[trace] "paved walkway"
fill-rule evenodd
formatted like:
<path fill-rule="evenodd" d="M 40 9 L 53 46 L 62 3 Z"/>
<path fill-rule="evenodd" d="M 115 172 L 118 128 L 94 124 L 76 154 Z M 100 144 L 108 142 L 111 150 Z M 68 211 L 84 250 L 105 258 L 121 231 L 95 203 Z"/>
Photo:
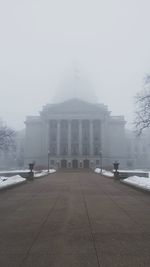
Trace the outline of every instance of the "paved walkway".
<path fill-rule="evenodd" d="M 114 181 L 109 178 L 105 178 L 93 173 L 58 173 L 1 193 L 0 194 L 0 267 L 16 267 L 20 266 L 25 267 L 98 267 L 150 267 L 150 195 L 140 192 Z"/>

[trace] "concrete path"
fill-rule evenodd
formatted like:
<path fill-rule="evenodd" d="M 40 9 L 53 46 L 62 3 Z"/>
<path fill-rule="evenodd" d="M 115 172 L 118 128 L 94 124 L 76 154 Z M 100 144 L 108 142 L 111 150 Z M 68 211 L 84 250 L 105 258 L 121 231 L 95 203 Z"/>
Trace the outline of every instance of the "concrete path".
<path fill-rule="evenodd" d="M 102 177 L 99 175 L 91 173 L 64 173 L 55 174 L 0 193 L 0 267 L 16 267 L 20 266 L 25 267 L 97 267 L 150 267 L 150 195 L 137 191 L 109 178 Z"/>

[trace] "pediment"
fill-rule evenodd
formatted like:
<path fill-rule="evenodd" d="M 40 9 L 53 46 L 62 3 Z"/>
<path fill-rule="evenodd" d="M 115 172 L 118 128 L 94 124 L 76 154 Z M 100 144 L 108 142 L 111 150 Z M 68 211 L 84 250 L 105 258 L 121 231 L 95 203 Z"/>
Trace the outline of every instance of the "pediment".
<path fill-rule="evenodd" d="M 53 114 L 69 114 L 67 113 L 76 114 L 90 114 L 97 113 L 95 114 L 101 113 L 108 112 L 107 108 L 105 105 L 101 104 L 95 104 L 83 101 L 84 100 L 76 99 L 71 99 L 64 102 L 57 104 L 49 104 L 44 107 L 42 113 Z"/>

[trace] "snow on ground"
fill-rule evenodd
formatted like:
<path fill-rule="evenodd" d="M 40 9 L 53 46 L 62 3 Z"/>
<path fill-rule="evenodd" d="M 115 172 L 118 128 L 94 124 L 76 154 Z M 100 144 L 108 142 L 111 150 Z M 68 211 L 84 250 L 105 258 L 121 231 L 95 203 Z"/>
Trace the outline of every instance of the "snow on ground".
<path fill-rule="evenodd" d="M 14 185 L 22 183 L 26 181 L 26 179 L 21 177 L 20 175 L 16 175 L 11 177 L 6 177 L 0 176 L 0 189 L 6 188 L 12 185 Z"/>
<path fill-rule="evenodd" d="M 51 173 L 55 173 L 57 171 L 54 169 L 50 169 L 49 172 L 47 170 L 43 170 L 40 172 L 34 174 L 35 179 L 36 178 L 41 177 L 47 175 Z"/>
<path fill-rule="evenodd" d="M 36 178 L 41 177 L 47 175 L 48 172 L 46 171 L 40 171 L 42 172 L 34 173 L 34 177 Z"/>
<path fill-rule="evenodd" d="M 136 187 L 144 189 L 150 191 L 150 178 L 140 177 L 136 176 L 132 176 L 127 178 L 121 181 L 124 183 L 134 185 Z"/>
<path fill-rule="evenodd" d="M 103 169 L 102 171 L 102 175 L 110 177 L 113 177 L 114 175 L 112 172 L 108 171 L 107 171 Z M 99 168 L 97 168 L 93 171 L 96 173 L 101 173 L 101 169 Z"/>
<path fill-rule="evenodd" d="M 49 173 L 55 173 L 57 171 L 54 169 L 49 169 Z M 44 171 L 48 173 L 48 171 L 46 170 Z"/>
<path fill-rule="evenodd" d="M 130 184 L 136 187 L 141 188 L 145 190 L 146 190 L 150 191 L 150 173 L 148 170 L 149 176 L 149 178 L 136 176 L 132 176 L 129 177 L 125 179 L 121 180 L 121 182 L 128 184 Z M 102 170 L 102 174 L 105 176 L 113 177 L 115 175 L 112 172 L 104 170 Z M 146 172 L 148 171 L 138 170 L 119 170 L 119 172 L 126 172 L 131 173 L 131 176 L 133 171 L 134 172 L 136 172 L 143 173 L 141 172 Z M 97 173 L 101 173 L 101 169 L 100 168 L 96 168 L 95 171 Z"/>
<path fill-rule="evenodd" d="M 5 173 L 13 173 L 11 174 L 18 172 L 29 172 L 29 170 L 15 170 L 11 171 L 0 171 L 0 189 L 3 189 L 9 187 L 13 185 L 17 185 L 18 184 L 23 183 L 27 180 L 24 178 L 23 178 L 19 175 L 14 175 L 10 177 L 6 177 L 2 176 L 1 175 Z M 35 171 L 34 173 L 34 177 L 36 178 L 44 176 L 48 174 L 48 173 L 52 174 L 50 173 L 54 173 L 57 171 L 54 169 L 50 169 L 49 172 L 46 170 L 41 170 L 43 171 L 36 173 Z"/>

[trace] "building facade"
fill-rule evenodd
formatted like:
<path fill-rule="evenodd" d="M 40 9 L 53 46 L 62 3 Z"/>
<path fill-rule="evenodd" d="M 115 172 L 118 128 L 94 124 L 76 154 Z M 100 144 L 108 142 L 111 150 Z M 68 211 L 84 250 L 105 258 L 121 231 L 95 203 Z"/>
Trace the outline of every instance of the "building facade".
<path fill-rule="evenodd" d="M 92 104 L 79 99 L 71 99 L 62 103 L 56 104 L 49 104 L 44 106 L 39 116 L 28 116 L 26 119 L 25 158 L 26 164 L 32 161 L 36 163 L 36 165 L 45 168 L 49 165 L 56 168 L 93 168 L 102 165 L 106 167 L 111 166 L 114 160 L 119 160 L 123 167 L 126 163 L 126 156 L 125 151 L 126 147 L 125 140 L 125 121 L 123 116 L 111 116 L 107 107 L 103 104 Z"/>

